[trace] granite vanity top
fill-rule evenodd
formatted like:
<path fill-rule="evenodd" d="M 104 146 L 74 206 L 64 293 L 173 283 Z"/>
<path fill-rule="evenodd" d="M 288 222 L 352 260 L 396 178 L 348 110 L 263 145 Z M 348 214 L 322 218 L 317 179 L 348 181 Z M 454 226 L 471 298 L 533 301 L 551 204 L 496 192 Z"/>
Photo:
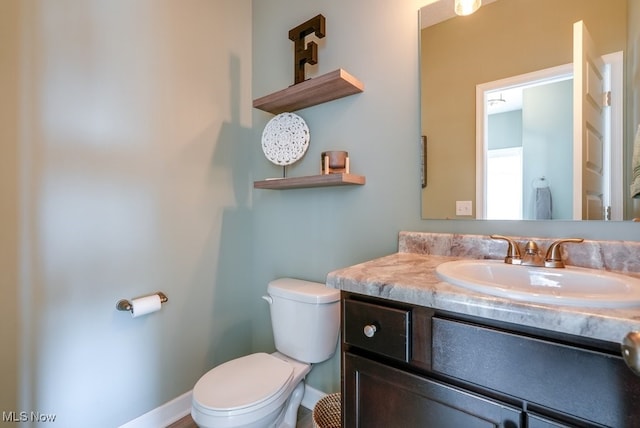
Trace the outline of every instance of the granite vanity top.
<path fill-rule="evenodd" d="M 640 331 L 640 307 L 619 309 L 573 307 L 524 302 L 482 294 L 441 281 L 435 274 L 436 266 L 444 262 L 466 258 L 482 258 L 499 259 L 505 256 L 506 244 L 482 236 L 401 232 L 399 239 L 399 252 L 329 273 L 326 282 L 328 286 L 346 291 L 468 315 L 580 336 L 619 344 L 629 331 Z M 566 246 L 565 262 L 569 264 L 617 271 L 637 277 L 640 267 L 640 243 L 630 242 L 588 241 L 584 244 Z M 544 247 L 552 240 L 535 240 Z M 515 239 L 520 242 L 530 238 Z"/>

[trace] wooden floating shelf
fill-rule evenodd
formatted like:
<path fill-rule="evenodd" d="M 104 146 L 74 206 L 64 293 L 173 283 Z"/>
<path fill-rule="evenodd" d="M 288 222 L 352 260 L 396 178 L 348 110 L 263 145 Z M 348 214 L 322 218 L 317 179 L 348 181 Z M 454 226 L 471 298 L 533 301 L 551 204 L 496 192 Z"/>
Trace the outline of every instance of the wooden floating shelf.
<path fill-rule="evenodd" d="M 358 93 L 363 92 L 364 88 L 364 84 L 343 69 L 339 69 L 332 72 L 313 78 L 279 91 L 254 100 L 252 107 L 275 114 L 279 114 L 285 112 L 291 112 Z"/>
<path fill-rule="evenodd" d="M 280 190 L 300 188 L 328 187 L 333 186 L 360 185 L 364 185 L 366 180 L 364 176 L 342 173 L 336 174 L 329 174 L 308 176 L 271 179 L 254 182 L 254 188 L 259 189 L 269 189 Z"/>

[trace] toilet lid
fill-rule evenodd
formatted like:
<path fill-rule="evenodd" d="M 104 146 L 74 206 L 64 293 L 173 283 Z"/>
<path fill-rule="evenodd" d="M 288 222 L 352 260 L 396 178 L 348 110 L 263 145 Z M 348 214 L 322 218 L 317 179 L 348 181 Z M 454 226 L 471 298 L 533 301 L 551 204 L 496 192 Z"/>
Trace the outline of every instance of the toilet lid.
<path fill-rule="evenodd" d="M 226 362 L 209 371 L 194 385 L 193 394 L 194 398 L 201 405 L 212 410 L 235 410 L 257 405 L 275 395 L 288 384 L 293 375 L 293 366 L 284 361 L 265 353 L 256 353 Z"/>

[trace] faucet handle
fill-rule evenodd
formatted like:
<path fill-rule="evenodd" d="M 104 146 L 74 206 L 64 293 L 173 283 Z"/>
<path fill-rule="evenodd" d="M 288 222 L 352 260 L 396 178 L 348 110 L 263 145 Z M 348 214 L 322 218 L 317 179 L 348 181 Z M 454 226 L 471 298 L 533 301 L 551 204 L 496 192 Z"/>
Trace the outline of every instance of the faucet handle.
<path fill-rule="evenodd" d="M 508 244 L 507 250 L 507 254 L 504 260 L 506 264 L 521 264 L 522 260 L 522 257 L 517 243 L 510 238 L 500 235 L 491 235 L 490 237 L 493 239 L 505 240 Z"/>
<path fill-rule="evenodd" d="M 560 268 L 564 268 L 565 266 L 561 254 L 561 244 L 566 243 L 580 243 L 585 240 L 581 238 L 568 238 L 566 239 L 561 239 L 554 242 L 550 245 L 547 251 L 545 258 L 545 267 Z"/>

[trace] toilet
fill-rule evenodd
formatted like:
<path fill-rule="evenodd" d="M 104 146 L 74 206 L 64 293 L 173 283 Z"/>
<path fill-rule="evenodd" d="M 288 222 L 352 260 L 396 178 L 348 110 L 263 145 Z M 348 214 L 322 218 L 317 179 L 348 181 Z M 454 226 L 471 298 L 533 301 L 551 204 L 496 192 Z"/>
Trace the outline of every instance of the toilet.
<path fill-rule="evenodd" d="M 269 282 L 266 295 L 262 297 L 269 303 L 276 352 L 271 354 L 260 352 L 241 357 L 224 363 L 214 368 L 201 377 L 193 388 L 192 409 L 191 414 L 195 423 L 202 428 L 295 428 L 298 409 L 304 394 L 304 379 L 313 364 L 327 360 L 334 354 L 338 341 L 340 317 L 339 309 L 340 291 L 318 283 L 290 278 L 282 278 Z"/>

